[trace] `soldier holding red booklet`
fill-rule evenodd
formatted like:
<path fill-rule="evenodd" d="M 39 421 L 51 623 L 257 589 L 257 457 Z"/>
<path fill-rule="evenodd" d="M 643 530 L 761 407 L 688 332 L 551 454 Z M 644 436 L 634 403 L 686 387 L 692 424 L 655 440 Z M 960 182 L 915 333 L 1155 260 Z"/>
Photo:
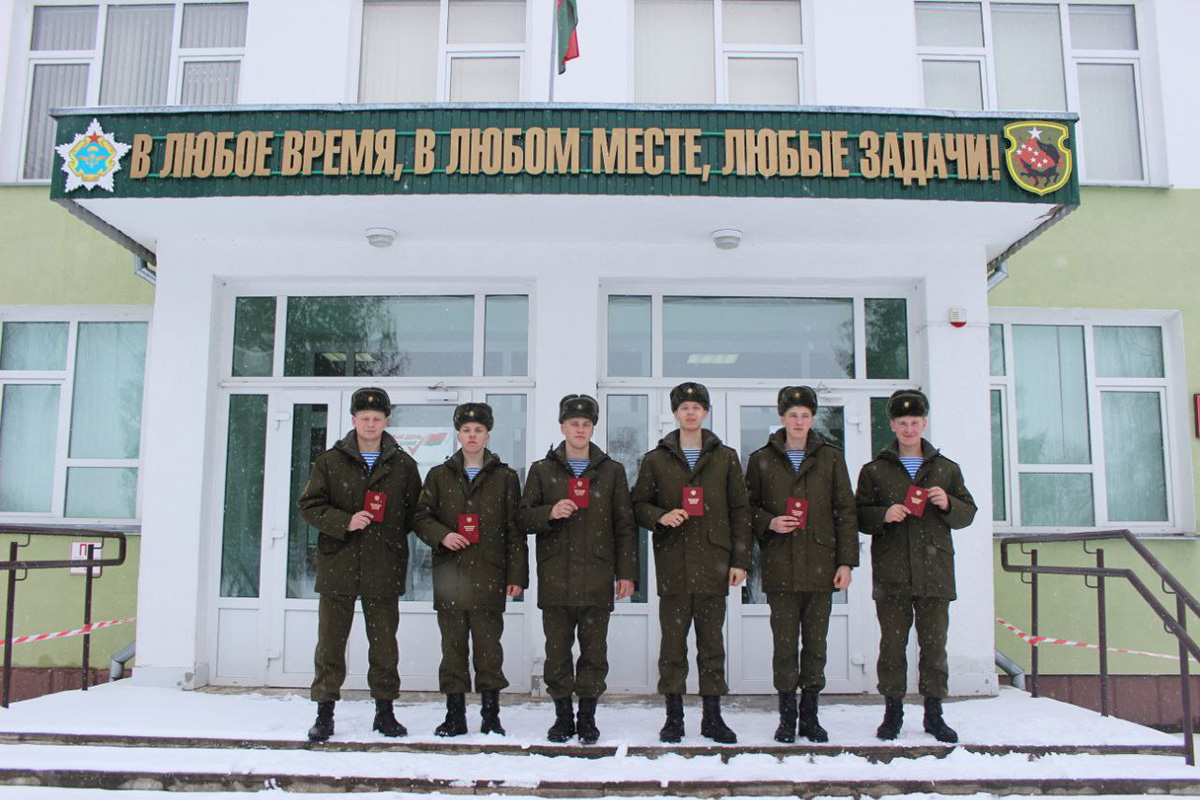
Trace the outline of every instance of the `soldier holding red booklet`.
<path fill-rule="evenodd" d="M 408 556 L 408 539 L 421 486 L 416 463 L 386 431 L 392 407 L 386 391 L 371 386 L 354 392 L 351 401 L 352 430 L 331 449 L 317 456 L 298 506 L 305 520 L 318 530 L 315 591 L 320 595 L 312 699 L 318 703 L 317 720 L 307 734 L 311 741 L 324 741 L 334 733 L 333 713 L 346 673 L 345 653 L 357 599 L 361 602 L 368 636 L 368 685 L 377 705 L 373 728 L 387 736 L 404 736 L 407 730 L 394 717 L 393 703 L 399 692 L 397 629 L 399 622 L 398 598 L 404 593 Z"/>
<path fill-rule="evenodd" d="M 509 685 L 504 673 L 501 639 L 506 598 L 517 598 L 528 584 L 528 548 L 524 533 L 516 524 L 520 490 L 517 473 L 486 447 L 494 421 L 492 409 L 486 403 L 470 402 L 456 407 L 453 417 L 460 449 L 444 462 L 429 471 L 422 489 L 414 523 L 415 532 L 433 551 L 434 605 L 441 635 L 442 658 L 439 670 L 439 689 L 446 695 L 447 715 L 434 732 L 441 737 L 466 734 L 465 694 L 472 689 L 468 655 L 473 654 L 476 690 L 481 694 L 483 733 L 506 734 L 499 717 L 499 691 Z"/>
<path fill-rule="evenodd" d="M 924 729 L 943 742 L 957 742 L 957 733 L 944 722 L 941 700 L 948 694 L 948 669 L 946 649 L 950 602 L 956 598 L 952 531 L 970 526 L 977 509 L 965 485 L 960 468 L 923 438 L 929 409 L 929 399 L 917 389 L 895 391 L 888 403 L 889 424 L 896 438 L 860 471 L 856 499 L 860 531 L 872 536 L 873 595 L 881 631 L 877 689 L 886 699 L 885 717 L 877 732 L 878 739 L 896 739 L 903 722 L 903 702 L 907 680 L 906 647 L 915 620 L 919 649 L 919 690 L 925 699 Z"/>

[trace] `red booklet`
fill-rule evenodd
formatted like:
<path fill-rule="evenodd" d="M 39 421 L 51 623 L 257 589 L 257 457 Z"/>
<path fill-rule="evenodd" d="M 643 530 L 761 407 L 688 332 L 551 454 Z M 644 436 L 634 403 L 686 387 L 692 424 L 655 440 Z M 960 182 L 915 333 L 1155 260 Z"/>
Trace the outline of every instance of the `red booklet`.
<path fill-rule="evenodd" d="M 910 485 L 907 492 L 903 505 L 913 514 L 918 517 L 922 517 L 925 509 L 928 498 L 928 490 L 922 487 L 915 485 Z"/>
<path fill-rule="evenodd" d="M 809 502 L 807 499 L 799 498 L 788 498 L 787 505 L 787 515 L 795 518 L 799 521 L 798 529 L 805 529 L 807 525 L 807 517 Z"/>
<path fill-rule="evenodd" d="M 568 485 L 568 498 L 575 503 L 578 508 L 588 508 L 590 504 L 590 478 L 570 478 Z"/>
<path fill-rule="evenodd" d="M 458 515 L 458 533 L 467 539 L 470 543 L 475 544 L 479 542 L 479 534 L 480 516 L 476 514 L 468 513 Z"/>
<path fill-rule="evenodd" d="M 365 495 L 364 505 L 364 509 L 370 513 L 372 521 L 381 523 L 384 521 L 387 497 L 385 493 L 371 491 L 367 491 Z"/>
<path fill-rule="evenodd" d="M 704 513 L 703 493 L 704 491 L 702 487 L 684 486 L 682 496 L 682 508 L 689 516 L 696 517 L 701 517 Z"/>

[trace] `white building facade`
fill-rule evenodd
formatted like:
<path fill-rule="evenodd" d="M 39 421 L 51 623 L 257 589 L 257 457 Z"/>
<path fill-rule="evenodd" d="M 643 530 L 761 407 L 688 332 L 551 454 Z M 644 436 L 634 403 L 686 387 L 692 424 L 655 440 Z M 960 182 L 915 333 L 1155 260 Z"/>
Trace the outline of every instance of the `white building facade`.
<path fill-rule="evenodd" d="M 1084 171 L 1114 183 L 1165 181 L 1165 140 L 1180 135 L 1164 116 L 1156 42 L 1197 17 L 1182 0 L 1147 3 L 980 3 L 800 0 L 579 0 L 582 56 L 554 74 L 554 0 L 251 0 L 247 3 L 15 3 L 5 79 L 26 88 L 8 93 L 0 128 L 0 173 L 18 182 L 50 179 L 53 196 L 155 266 L 157 289 L 148 345 L 139 502 L 142 537 L 136 680 L 156 685 L 308 686 L 318 603 L 312 590 L 315 535 L 295 510 L 313 456 L 346 433 L 350 392 L 362 385 L 385 386 L 396 405 L 391 429 L 426 470 L 452 452 L 452 407 L 473 399 L 496 408 L 493 448 L 520 473 L 559 440 L 556 412 L 562 394 L 586 391 L 601 400 L 597 440 L 635 476 L 639 456 L 674 426 L 666 393 L 680 380 L 704 381 L 713 395 L 712 429 L 745 459 L 774 429 L 777 388 L 805 382 L 820 392 L 819 429 L 844 446 L 852 477 L 887 438 L 884 399 L 897 388 L 921 387 L 933 400 L 929 438 L 960 464 L 981 512 L 972 526 L 955 534 L 959 592 L 949 637 L 952 694 L 994 693 L 988 282 L 1010 254 L 1078 204 L 1078 177 L 1059 160 L 1061 184 L 1020 188 L 1005 162 L 1004 126 L 1031 121 L 1061 126 Z M 877 637 L 865 536 L 860 567 L 834 607 L 828 670 L 830 692 L 874 692 Z M 643 531 L 642 578 L 633 601 L 619 603 L 610 629 L 610 692 L 653 692 L 659 641 L 652 552 Z M 747 588 L 730 591 L 727 674 L 734 693 L 772 693 L 768 610 L 753 572 Z M 436 690 L 438 647 L 427 550 L 413 538 L 408 592 L 401 601 L 401 670 L 405 689 Z M 995 107 L 993 99 L 1048 74 L 1015 70 L 1012 29 L 1038 33 L 1023 62 L 1057 45 L 1062 101 L 1031 99 L 1031 114 L 910 110 L 931 104 Z M 94 120 L 130 153 L 111 176 L 115 190 L 71 188 L 50 143 L 69 143 Z M 506 615 L 506 671 L 514 692 L 537 690 L 543 650 L 536 581 Z M 1081 119 L 1075 143 L 1075 111 L 1132 102 L 1135 145 Z M 538 163 L 539 137 L 568 139 L 578 132 L 578 172 L 560 148 L 557 175 Z M 348 687 L 365 687 L 366 637 L 356 625 Z M 121 45 L 136 27 L 159 31 L 153 45 Z M 35 111 L 77 106 L 59 116 L 57 140 Z M 934 164 L 945 143 L 979 150 Z M 384 159 L 385 130 L 395 131 L 395 157 Z M 1132 17 L 1136 42 L 1120 39 Z"/>

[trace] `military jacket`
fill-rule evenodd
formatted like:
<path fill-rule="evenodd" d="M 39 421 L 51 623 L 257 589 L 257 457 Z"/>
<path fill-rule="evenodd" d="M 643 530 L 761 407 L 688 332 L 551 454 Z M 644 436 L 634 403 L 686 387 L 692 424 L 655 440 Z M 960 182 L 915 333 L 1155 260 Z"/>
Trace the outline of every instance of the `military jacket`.
<path fill-rule="evenodd" d="M 922 439 L 923 462 L 912 480 L 899 459 L 898 445 L 894 440 L 860 471 L 856 495 L 860 531 L 872 536 L 873 595 L 875 599 L 910 596 L 955 599 L 954 547 L 950 531 L 970 526 L 976 513 L 976 506 L 964 483 L 959 466 Z M 931 502 L 927 503 L 923 516 L 910 515 L 898 523 L 884 523 L 884 515 L 890 506 L 903 503 L 911 483 L 925 488 L 940 487 L 948 494 L 949 508 L 944 512 Z"/>
<path fill-rule="evenodd" d="M 383 432 L 378 460 L 370 471 L 361 455 L 355 432 L 351 431 L 332 448 L 317 456 L 298 505 L 304 519 L 318 530 L 315 591 L 324 594 L 378 597 L 399 596 L 404 593 L 409 553 L 407 535 L 412 526 L 420 490 L 420 478 L 415 461 L 401 449 L 390 434 Z M 352 516 L 363 509 L 367 490 L 382 492 L 387 495 L 384 522 L 371 522 L 364 530 L 348 531 L 347 526 Z"/>
<path fill-rule="evenodd" d="M 833 591 L 833 579 L 838 566 L 858 566 L 858 528 L 854 495 L 842 450 L 826 441 L 813 429 L 807 434 L 806 453 L 798 472 L 794 472 L 786 451 L 786 431 L 782 429 L 772 434 L 765 446 L 750 455 L 746 476 L 754 531 L 761 549 L 762 588 L 766 592 Z M 788 498 L 808 499 L 807 526 L 786 535 L 772 531 L 769 526 L 774 517 L 786 515 Z"/>
<path fill-rule="evenodd" d="M 561 444 L 531 466 L 522 498 L 518 518 L 521 529 L 536 537 L 539 607 L 566 606 L 589 606 L 614 607 L 614 579 L 638 580 L 638 533 L 624 467 L 595 445 L 590 445 L 588 465 L 579 477 L 589 479 L 589 506 L 576 511 L 566 519 L 550 520 L 550 512 L 556 503 L 568 497 L 568 481 L 576 476 L 566 460 L 565 444 Z"/>
<path fill-rule="evenodd" d="M 702 448 L 694 470 L 690 469 L 679 443 L 679 434 L 678 430 L 670 433 L 644 456 L 632 495 L 637 523 L 652 532 L 659 596 L 688 593 L 725 595 L 729 591 L 729 568 L 749 569 L 750 565 L 751 517 L 744 478 L 736 452 L 723 444 L 716 435 L 706 430 L 702 431 Z M 677 528 L 661 526 L 657 520 L 666 512 L 681 508 L 684 487 L 704 488 L 704 515 L 690 518 Z"/>
<path fill-rule="evenodd" d="M 528 586 L 528 549 L 525 537 L 517 524 L 517 510 L 520 498 L 518 475 L 493 453 L 485 450 L 483 467 L 474 480 L 468 482 L 461 449 L 442 464 L 431 469 L 427 475 L 417 506 L 414 528 L 417 534 L 433 551 L 434 606 L 436 610 L 505 609 L 507 585 Z M 458 531 L 458 516 L 461 512 L 479 515 L 479 542 L 456 552 L 440 544 L 447 533 Z"/>

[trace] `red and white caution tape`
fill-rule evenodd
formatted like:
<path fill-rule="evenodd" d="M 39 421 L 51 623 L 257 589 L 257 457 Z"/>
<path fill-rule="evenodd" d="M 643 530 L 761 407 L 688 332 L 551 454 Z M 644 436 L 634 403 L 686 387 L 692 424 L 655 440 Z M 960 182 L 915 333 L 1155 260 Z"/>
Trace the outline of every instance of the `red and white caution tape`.
<path fill-rule="evenodd" d="M 996 621 L 1019 638 L 1028 642 L 1031 646 L 1052 645 L 1058 645 L 1099 650 L 1100 645 L 1040 635 L 1036 636 L 1019 629 L 1002 618 L 997 617 Z M 1107 647 L 1108 652 L 1138 655 L 1170 660 L 1179 661 L 1179 655 L 1170 655 L 1116 647 Z"/>
<path fill-rule="evenodd" d="M 15 637 L 12 641 L 13 645 L 53 640 L 87 634 L 100 629 L 112 627 L 132 622 L 137 618 L 134 617 L 120 619 L 94 622 L 79 629 Z M 0 639 L 0 645 L 7 644 L 6 640 Z"/>

